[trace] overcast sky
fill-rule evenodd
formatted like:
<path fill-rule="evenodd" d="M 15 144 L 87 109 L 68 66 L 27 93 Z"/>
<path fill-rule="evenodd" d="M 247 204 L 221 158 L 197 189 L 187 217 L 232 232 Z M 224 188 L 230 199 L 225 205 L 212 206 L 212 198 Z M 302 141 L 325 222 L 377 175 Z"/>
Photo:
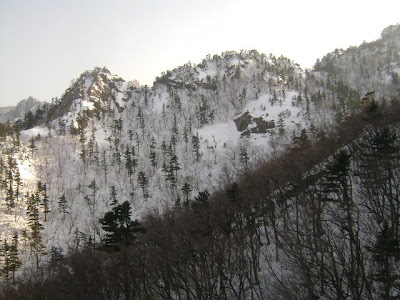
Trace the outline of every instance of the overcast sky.
<path fill-rule="evenodd" d="M 365 1 L 345 0 L 330 1 L 296 0 L 134 0 L 0 0 L 0 106 L 13 105 L 29 96 L 48 101 L 53 97 L 60 97 L 72 80 L 86 70 L 106 66 L 111 72 L 129 80 L 136 79 L 142 84 L 152 85 L 153 81 L 161 72 L 182 65 L 187 62 L 198 63 L 208 54 L 218 54 L 227 50 L 255 49 L 262 53 L 287 56 L 305 68 L 313 65 L 316 59 L 337 48 L 343 48 L 378 39 L 382 30 L 386 27 L 400 22 L 400 0 Z"/>

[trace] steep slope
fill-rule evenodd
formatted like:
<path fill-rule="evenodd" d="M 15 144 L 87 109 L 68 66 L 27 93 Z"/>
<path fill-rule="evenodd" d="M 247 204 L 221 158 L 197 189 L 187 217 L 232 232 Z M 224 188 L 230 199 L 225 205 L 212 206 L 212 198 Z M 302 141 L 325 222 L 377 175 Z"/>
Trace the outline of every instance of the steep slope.
<path fill-rule="evenodd" d="M 345 53 L 332 60 L 333 70 L 328 68 L 327 58 L 313 71 L 305 71 L 287 58 L 262 54 L 252 51 L 231 52 L 206 57 L 199 65 L 188 64 L 164 73 L 155 80 L 153 87 L 139 87 L 135 82 L 126 82 L 103 67 L 85 72 L 71 84 L 62 97 L 43 107 L 35 122 L 21 127 L 29 129 L 7 137 L 1 145 L 3 156 L 0 161 L 2 187 L 0 208 L 3 213 L 3 241 L 10 240 L 15 230 L 25 242 L 20 244 L 25 265 L 36 264 L 46 260 L 52 249 L 75 250 L 88 243 L 98 243 L 104 234 L 98 221 L 110 208 L 110 204 L 116 197 L 120 202 L 129 201 L 133 209 L 133 218 L 139 218 L 148 211 L 188 206 L 198 193 L 205 190 L 212 192 L 235 181 L 242 175 L 274 156 L 293 143 L 300 148 L 313 140 L 323 139 L 334 133 L 337 123 L 360 109 L 360 92 L 351 77 L 334 73 L 345 65 Z M 385 42 L 399 38 L 395 29 L 392 37 L 385 35 Z M 376 57 L 366 55 L 367 63 Z M 382 84 L 371 79 L 371 86 Z"/>
<path fill-rule="evenodd" d="M 400 105 L 394 102 L 387 106 L 381 105 L 363 115 L 353 116 L 338 126 L 337 134 L 315 143 L 310 142 L 297 145 L 242 177 L 237 182 L 218 191 L 211 196 L 206 192 L 199 193 L 185 209 L 171 209 L 149 212 L 141 221 L 147 231 L 143 234 L 136 231 L 133 244 L 125 248 L 123 241 L 117 243 L 121 248 L 116 252 L 106 252 L 91 243 L 65 256 L 54 250 L 48 266 L 34 272 L 14 290 L 6 290 L 8 299 L 18 299 L 27 295 L 33 299 L 51 299 L 55 297 L 79 298 L 136 299 L 316 299 L 395 299 L 400 295 L 399 282 L 400 227 L 399 196 L 400 146 L 398 136 L 400 132 Z"/>
<path fill-rule="evenodd" d="M 98 220 L 109 208 L 111 194 L 115 193 L 120 201 L 127 200 L 131 203 L 135 217 L 139 217 L 147 211 L 183 205 L 204 189 L 212 191 L 234 180 L 243 172 L 249 170 L 283 147 L 313 124 L 314 132 L 319 129 L 315 124 L 320 124 L 319 113 L 329 120 L 329 111 L 323 111 L 323 102 L 318 108 L 311 105 L 306 109 L 301 101 L 295 85 L 304 85 L 303 70 L 286 58 L 267 57 L 254 51 L 240 53 L 228 52 L 220 56 L 209 57 L 197 66 L 186 65 L 169 72 L 157 79 L 152 89 L 146 87 L 138 88 L 134 84 L 125 82 L 105 69 L 97 69 L 83 74 L 75 81 L 58 102 L 53 102 L 43 114 L 47 122 L 45 127 L 35 127 L 20 133 L 21 151 L 12 156 L 18 165 L 21 179 L 24 184 L 19 193 L 26 196 L 20 198 L 18 208 L 6 204 L 4 210 L 16 215 L 19 223 L 28 227 L 29 221 L 24 216 L 25 203 L 30 195 L 36 195 L 39 214 L 37 221 L 43 226 L 42 237 L 43 249 L 50 250 L 52 246 L 73 249 L 89 241 L 98 242 L 102 235 Z M 8 194 L 16 196 L 9 188 L 16 184 L 14 179 L 9 179 L 8 189 L 4 188 L 4 198 Z M 9 235 L 21 225 L 11 223 L 8 229 Z"/>
<path fill-rule="evenodd" d="M 383 99 L 390 100 L 399 96 L 400 82 L 399 78 L 400 70 L 400 25 L 393 25 L 384 29 L 381 34 L 381 38 L 375 41 L 369 43 L 365 42 L 358 47 L 351 47 L 345 50 L 341 49 L 336 49 L 332 52 L 327 54 L 320 60 L 318 59 L 314 67 L 314 75 L 324 87 L 337 95 L 338 101 L 338 109 L 341 113 L 342 117 L 347 115 L 359 106 L 361 97 L 370 92 L 374 92 L 377 99 Z"/>

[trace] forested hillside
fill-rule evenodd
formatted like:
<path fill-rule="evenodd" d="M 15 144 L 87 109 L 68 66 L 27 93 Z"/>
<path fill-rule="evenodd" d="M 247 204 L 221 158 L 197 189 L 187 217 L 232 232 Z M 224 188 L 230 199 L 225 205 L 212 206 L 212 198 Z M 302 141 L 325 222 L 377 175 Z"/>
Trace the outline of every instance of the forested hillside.
<path fill-rule="evenodd" d="M 125 81 L 104 67 L 86 71 L 70 85 L 62 96 L 44 104 L 12 123 L 0 124 L 1 148 L 0 171 L 1 255 L 4 292 L 11 297 L 24 298 L 24 291 L 32 289 L 51 300 L 56 295 L 102 299 L 167 298 L 204 299 L 227 298 L 250 299 L 341 298 L 370 299 L 398 295 L 398 185 L 397 174 L 400 29 L 398 25 L 385 28 L 380 40 L 343 50 L 336 50 L 317 61 L 313 70 L 304 70 L 288 58 L 262 54 L 254 50 L 209 55 L 197 65 L 189 62 L 156 78 L 152 87 Z"/>
<path fill-rule="evenodd" d="M 363 116 L 353 116 L 340 125 L 336 134 L 315 143 L 308 140 L 291 148 L 225 188 L 211 195 L 203 190 L 185 207 L 167 209 L 163 212 L 151 211 L 142 218 L 141 225 L 137 222 L 116 230 L 103 226 L 110 237 L 123 236 L 120 240 L 106 239 L 103 246 L 90 244 L 78 251 L 73 251 L 65 256 L 59 252 L 52 253 L 49 264 L 37 270 L 31 270 L 21 282 L 18 290 L 7 290 L 9 298 L 50 299 L 56 298 L 115 299 L 348 299 L 391 299 L 399 296 L 399 186 L 399 104 L 395 102 L 385 107 L 370 106 Z M 114 204 L 113 214 L 120 210 L 129 214 L 129 210 L 123 209 L 123 205 Z M 103 225 L 107 224 L 108 212 L 101 221 Z M 132 235 L 119 235 L 126 228 Z"/>

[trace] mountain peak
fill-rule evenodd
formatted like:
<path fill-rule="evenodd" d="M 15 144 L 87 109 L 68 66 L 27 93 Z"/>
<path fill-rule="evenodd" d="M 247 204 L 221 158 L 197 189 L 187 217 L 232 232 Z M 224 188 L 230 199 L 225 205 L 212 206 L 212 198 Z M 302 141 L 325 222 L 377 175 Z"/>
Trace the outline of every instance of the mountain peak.
<path fill-rule="evenodd" d="M 30 96 L 26 99 L 24 99 L 19 102 L 16 106 L 9 107 L 4 109 L 0 111 L 0 123 L 5 123 L 8 121 L 12 121 L 16 119 L 21 119 L 24 115 L 30 111 L 35 110 L 41 103 L 40 101 L 31 96 Z"/>

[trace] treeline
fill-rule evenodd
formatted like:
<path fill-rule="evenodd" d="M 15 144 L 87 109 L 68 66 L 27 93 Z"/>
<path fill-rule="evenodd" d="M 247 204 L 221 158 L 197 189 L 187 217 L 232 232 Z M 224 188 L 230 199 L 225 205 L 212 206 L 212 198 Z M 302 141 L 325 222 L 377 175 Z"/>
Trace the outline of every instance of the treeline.
<path fill-rule="evenodd" d="M 89 243 L 84 250 L 64 254 L 54 251 L 48 265 L 26 271 L 16 279 L 16 285 L 3 285 L 3 296 L 7 299 L 321 299 L 396 299 L 400 297 L 400 235 L 400 184 L 398 173 L 400 169 L 399 117 L 400 107 L 396 102 L 387 107 L 370 106 L 364 114 L 351 117 L 341 125 L 336 136 L 323 138 L 316 144 L 304 137 L 296 141 L 293 148 L 245 176 L 241 180 L 210 196 L 207 191 L 201 192 L 191 201 L 183 207 L 168 210 L 162 213 L 150 212 L 140 222 L 147 232 L 137 232 L 131 245 L 120 244 L 117 251 L 103 251 L 103 246 Z"/>

